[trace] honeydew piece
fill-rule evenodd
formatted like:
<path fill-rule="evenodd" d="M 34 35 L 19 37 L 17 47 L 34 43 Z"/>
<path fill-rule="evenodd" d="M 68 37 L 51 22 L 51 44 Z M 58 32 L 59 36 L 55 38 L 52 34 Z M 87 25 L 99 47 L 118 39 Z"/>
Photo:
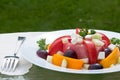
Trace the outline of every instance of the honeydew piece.
<path fill-rule="evenodd" d="M 89 59 L 87 58 L 82 58 L 84 59 L 80 59 L 84 61 L 84 63 L 88 63 L 89 61 Z"/>
<path fill-rule="evenodd" d="M 63 38 L 62 41 L 63 44 L 68 43 L 68 41 L 69 43 L 68 38 Z"/>
<path fill-rule="evenodd" d="M 114 49 L 116 46 L 117 45 L 111 44 L 107 47 L 111 50 L 115 50 Z"/>
<path fill-rule="evenodd" d="M 64 53 L 62 51 L 58 51 L 57 54 L 63 55 Z"/>
<path fill-rule="evenodd" d="M 105 52 L 99 52 L 98 55 L 98 60 L 104 59 L 105 57 Z"/>
<path fill-rule="evenodd" d="M 52 56 L 48 55 L 46 61 L 50 63 L 52 63 Z"/>
<path fill-rule="evenodd" d="M 94 33 L 96 34 L 92 35 L 92 39 L 97 39 L 102 40 L 102 35 L 98 33 Z"/>
<path fill-rule="evenodd" d="M 97 46 L 103 46 L 104 44 L 105 43 L 100 40 L 96 39 L 92 39 L 93 43 Z"/>
<path fill-rule="evenodd" d="M 91 64 L 84 64 L 83 67 L 84 69 L 88 69 L 90 65 Z"/>
<path fill-rule="evenodd" d="M 67 66 L 67 61 L 68 60 L 64 59 L 62 61 L 61 67 L 66 68 Z"/>
<path fill-rule="evenodd" d="M 86 34 L 85 39 L 92 39 L 92 35 L 87 35 Z"/>

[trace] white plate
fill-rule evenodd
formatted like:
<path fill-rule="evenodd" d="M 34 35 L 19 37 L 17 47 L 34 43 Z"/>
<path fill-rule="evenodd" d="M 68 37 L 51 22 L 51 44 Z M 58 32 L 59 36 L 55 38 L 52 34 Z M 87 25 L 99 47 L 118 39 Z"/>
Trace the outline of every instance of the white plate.
<path fill-rule="evenodd" d="M 57 71 L 70 73 L 83 74 L 98 74 L 107 73 L 116 72 L 120 71 L 120 65 L 117 65 L 111 68 L 104 69 L 98 70 L 77 70 L 64 68 L 53 65 L 54 64 L 49 63 L 43 59 L 37 56 L 36 53 L 36 52 L 39 48 L 37 43 L 36 42 L 42 38 L 46 38 L 47 41 L 45 42 L 50 43 L 56 38 L 63 35 L 69 35 L 76 32 L 74 31 L 76 30 L 59 30 L 61 31 L 56 31 L 50 32 L 40 35 L 36 37 L 34 37 L 26 41 L 23 45 L 20 51 L 21 51 L 22 54 L 25 59 L 34 64 L 43 68 L 44 68 Z M 120 34 L 115 32 L 106 31 L 100 30 L 95 30 L 101 32 L 105 34 L 110 38 L 115 37 L 119 37 L 120 39 Z"/>

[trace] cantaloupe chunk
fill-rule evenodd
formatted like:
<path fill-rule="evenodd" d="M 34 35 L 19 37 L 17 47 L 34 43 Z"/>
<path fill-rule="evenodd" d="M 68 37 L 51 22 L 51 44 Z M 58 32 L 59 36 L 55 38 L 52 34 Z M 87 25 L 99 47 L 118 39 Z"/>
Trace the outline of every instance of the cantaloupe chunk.
<path fill-rule="evenodd" d="M 67 62 L 67 68 L 76 69 L 81 69 L 84 63 L 84 61 L 79 59 L 77 59 L 66 57 L 62 55 L 58 54 L 54 54 L 52 60 L 52 62 L 54 65 L 61 66 L 63 60 L 64 58 Z"/>
<path fill-rule="evenodd" d="M 112 65 L 117 64 L 119 55 L 120 55 L 119 48 L 117 47 L 115 47 L 113 51 L 104 59 L 100 61 L 100 63 L 104 68 L 108 68 Z"/>

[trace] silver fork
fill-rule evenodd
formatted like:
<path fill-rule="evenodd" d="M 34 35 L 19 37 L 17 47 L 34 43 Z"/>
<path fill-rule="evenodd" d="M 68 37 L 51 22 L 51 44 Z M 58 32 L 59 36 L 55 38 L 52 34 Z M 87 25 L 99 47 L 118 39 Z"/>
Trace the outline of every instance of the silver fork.
<path fill-rule="evenodd" d="M 15 48 L 14 55 L 12 56 L 5 56 L 3 60 L 2 67 L 1 65 L 1 70 L 5 72 L 15 71 L 16 68 L 19 61 L 19 57 L 17 55 L 18 52 L 25 39 L 25 37 L 19 36 L 18 37 L 17 43 Z"/>

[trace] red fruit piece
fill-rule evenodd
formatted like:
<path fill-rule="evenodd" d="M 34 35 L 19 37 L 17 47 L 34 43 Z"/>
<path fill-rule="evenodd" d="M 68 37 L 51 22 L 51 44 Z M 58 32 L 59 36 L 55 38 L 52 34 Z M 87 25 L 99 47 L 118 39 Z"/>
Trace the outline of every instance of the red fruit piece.
<path fill-rule="evenodd" d="M 54 39 L 54 43 L 53 41 L 49 48 L 49 54 L 51 55 L 55 54 L 59 51 L 62 51 L 63 53 L 63 44 L 62 39 L 67 38 L 68 38 L 69 41 L 71 38 L 69 35 L 64 35 L 66 36 L 62 36 L 58 38 L 55 40 Z"/>
<path fill-rule="evenodd" d="M 104 48 L 105 48 L 110 44 L 110 40 L 105 34 L 98 32 L 98 33 L 102 35 L 102 41 L 105 43 Z"/>
<path fill-rule="evenodd" d="M 76 44 L 72 46 L 71 45 L 71 49 L 76 52 L 77 58 L 80 59 L 87 58 L 87 53 L 88 53 L 86 48 L 85 45 L 81 44 Z"/>
<path fill-rule="evenodd" d="M 67 42 L 69 43 L 64 43 L 63 46 L 63 53 L 67 50 L 71 48 L 73 45 L 71 42 Z"/>
<path fill-rule="evenodd" d="M 100 51 L 104 51 L 105 47 L 104 49 L 104 46 L 96 46 L 96 50 L 98 54 Z"/>
<path fill-rule="evenodd" d="M 79 34 L 80 30 L 80 28 L 76 28 L 76 34 Z"/>
<path fill-rule="evenodd" d="M 84 40 L 84 44 L 86 47 L 88 52 L 89 64 L 93 64 L 97 62 L 97 56 L 98 56 L 96 48 L 93 42 L 89 40 Z"/>

